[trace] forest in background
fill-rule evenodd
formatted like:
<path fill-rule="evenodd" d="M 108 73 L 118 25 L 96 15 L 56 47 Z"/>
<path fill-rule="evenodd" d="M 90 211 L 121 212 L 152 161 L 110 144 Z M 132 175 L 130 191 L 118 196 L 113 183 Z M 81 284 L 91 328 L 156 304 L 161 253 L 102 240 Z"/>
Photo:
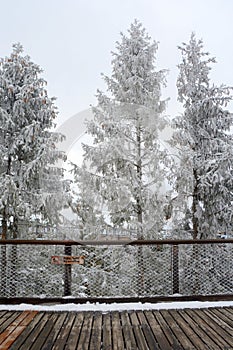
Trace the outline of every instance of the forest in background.
<path fill-rule="evenodd" d="M 41 76 L 41 68 L 24 55 L 21 44 L 14 44 L 12 54 L 0 60 L 0 148 L 2 155 L 0 159 L 0 181 L 1 185 L 0 208 L 2 238 L 36 237 L 38 227 L 45 227 L 42 237 L 64 238 L 63 227 L 68 225 L 62 221 L 61 210 L 70 207 L 76 215 L 75 222 L 69 225 L 75 239 L 95 239 L 103 232 L 118 236 L 121 231 L 126 236 L 139 239 L 178 238 L 216 238 L 220 234 L 232 235 L 232 114 L 226 107 L 232 99 L 232 88 L 224 85 L 216 86 L 211 82 L 209 75 L 215 60 L 204 50 L 203 42 L 191 34 L 190 41 L 178 47 L 181 54 L 177 83 L 178 99 L 183 109 L 181 116 L 166 116 L 166 106 L 169 101 L 163 100 L 161 90 L 166 87 L 167 69 L 156 71 L 156 56 L 158 52 L 158 44 L 147 33 L 140 22 L 134 21 L 126 34 L 122 33 L 111 61 L 112 72 L 110 76 L 103 75 L 107 92 L 97 91 L 97 104 L 93 108 L 93 120 L 87 122 L 87 132 L 92 138 L 92 144 L 83 144 L 83 166 L 72 165 L 75 187 L 64 178 L 64 170 L 57 166 L 59 159 L 65 160 L 65 154 L 59 151 L 57 145 L 65 136 L 54 131 L 57 114 L 55 99 L 48 96 L 46 82 Z M 160 133 L 168 127 L 173 129 L 173 135 L 165 147 L 160 142 Z M 70 234 L 68 229 L 65 238 Z"/>

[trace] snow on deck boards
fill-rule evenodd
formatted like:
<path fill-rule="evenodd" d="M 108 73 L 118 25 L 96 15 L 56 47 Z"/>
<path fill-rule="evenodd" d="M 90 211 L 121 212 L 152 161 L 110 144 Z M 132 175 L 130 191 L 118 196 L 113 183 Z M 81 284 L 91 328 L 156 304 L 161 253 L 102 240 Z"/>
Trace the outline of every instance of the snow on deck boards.
<path fill-rule="evenodd" d="M 49 350 L 53 349 L 78 350 L 122 350 L 126 349 L 131 350 L 157 349 L 161 350 L 202 349 L 213 349 L 228 350 L 233 349 L 233 307 L 215 307 L 211 308 L 195 309 L 188 308 L 184 309 L 113 311 L 104 312 L 98 311 L 64 311 L 60 312 L 54 311 L 0 311 L 0 350 L 10 349 L 31 350 Z"/>

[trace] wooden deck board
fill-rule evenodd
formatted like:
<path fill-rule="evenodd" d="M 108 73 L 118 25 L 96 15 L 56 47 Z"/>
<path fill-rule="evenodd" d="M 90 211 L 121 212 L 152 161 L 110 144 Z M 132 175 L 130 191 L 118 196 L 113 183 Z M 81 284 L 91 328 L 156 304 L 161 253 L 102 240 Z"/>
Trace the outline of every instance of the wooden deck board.
<path fill-rule="evenodd" d="M 197 334 L 191 324 L 184 319 L 180 313 L 175 310 L 170 310 L 170 313 L 181 329 L 183 333 L 185 333 L 192 344 L 191 348 L 194 347 L 192 348 L 198 349 L 203 348 L 203 343 L 201 339 Z"/>
<path fill-rule="evenodd" d="M 229 344 L 225 345 L 229 347 L 230 345 L 232 349 L 233 347 L 233 331 L 232 327 L 230 327 L 223 321 L 218 317 L 217 317 L 210 312 L 210 310 L 204 310 L 205 316 L 203 314 L 203 317 L 208 317 L 207 320 L 208 322 L 212 322 L 215 324 L 215 328 L 216 334 L 217 332 L 219 336 L 224 337 L 224 340 Z"/>
<path fill-rule="evenodd" d="M 92 327 L 93 319 L 94 312 L 85 312 L 84 317 L 84 319 L 81 331 L 80 336 L 76 349 L 79 350 L 87 350 L 89 349 L 89 345 Z"/>
<path fill-rule="evenodd" d="M 43 313 L 40 321 L 37 325 L 37 326 L 33 328 L 31 333 L 30 336 L 25 337 L 25 335 L 25 334 L 22 335 L 26 338 L 24 338 L 24 342 L 23 340 L 21 347 L 20 345 L 20 350 L 27 350 L 36 345 L 41 346 L 41 344 L 44 339 L 44 334 L 43 332 L 45 327 L 48 320 L 51 316 L 51 313 Z M 16 347 L 15 350 L 17 349 Z"/>
<path fill-rule="evenodd" d="M 216 344 L 212 339 L 212 338 L 208 336 L 208 333 L 203 330 L 192 317 L 185 312 L 185 310 L 178 310 L 179 313 L 187 323 L 193 330 L 194 333 L 197 334 L 197 335 L 201 341 L 202 345 L 200 348 L 203 349 L 208 349 L 208 347 L 211 349 L 215 349 L 216 345 Z"/>
<path fill-rule="evenodd" d="M 153 313 L 149 311 L 145 311 L 144 313 L 146 317 L 147 321 L 150 326 L 157 344 L 161 344 L 159 346 L 160 349 L 162 347 L 163 349 L 172 350 L 171 344 L 169 343 L 168 339 L 165 334 L 158 320 Z"/>
<path fill-rule="evenodd" d="M 7 318 L 8 319 L 10 316 L 10 315 L 14 314 L 14 312 L 10 312 L 12 313 L 5 311 L 1 311 L 0 314 L 0 327 L 3 325 Z"/>
<path fill-rule="evenodd" d="M 54 350 L 64 349 L 66 345 L 68 342 L 68 338 L 74 322 L 75 316 L 75 314 L 73 313 L 68 313 L 61 328 L 59 333 L 58 334 L 56 341 L 52 348 Z"/>
<path fill-rule="evenodd" d="M 114 311 L 114 312 L 111 313 L 112 323 L 112 348 L 113 350 L 117 350 L 124 349 L 125 348 L 124 344 L 124 340 L 120 318 L 119 312 Z"/>
<path fill-rule="evenodd" d="M 137 316 L 137 312 L 131 312 L 129 313 L 132 324 L 134 334 L 136 339 L 137 345 L 138 348 L 144 350 L 150 349 L 148 348 L 147 342 L 145 338 L 139 321 Z"/>
<path fill-rule="evenodd" d="M 115 311 L 104 313 L 91 311 L 81 312 L 40 312 L 26 311 L 22 312 L 4 311 L 0 312 L 0 350 L 73 350 L 77 349 L 86 350 L 171 350 L 193 350 L 197 349 L 206 350 L 228 350 L 233 349 L 233 307 L 216 308 L 202 309 L 164 310 L 142 311 Z"/>
<path fill-rule="evenodd" d="M 124 338 L 125 346 L 126 350 L 137 350 L 137 347 L 135 338 L 131 323 L 128 312 L 127 311 L 123 311 L 122 313 L 121 311 L 121 318 L 122 330 Z"/>
<path fill-rule="evenodd" d="M 221 336 L 218 335 L 215 330 L 215 325 L 211 322 L 208 321 L 205 317 L 201 317 L 203 312 L 202 310 L 187 310 L 187 313 L 194 319 L 198 326 L 202 328 L 206 334 L 210 337 L 215 345 L 216 349 L 224 349 L 224 346 L 227 350 L 228 345 Z"/>
<path fill-rule="evenodd" d="M 69 339 L 64 349 L 67 350 L 75 350 L 79 339 L 80 337 L 82 325 L 83 324 L 84 314 L 82 313 L 77 313 L 72 327 L 70 332 Z M 42 350 L 47 350 L 45 349 L 44 349 Z"/>
<path fill-rule="evenodd" d="M 142 311 L 137 311 L 137 315 L 140 322 L 140 325 L 143 332 L 145 338 L 147 342 L 148 348 L 151 349 L 153 348 L 155 350 L 159 349 L 158 345 L 153 335 L 150 324 L 147 321 L 145 315 Z"/>
<path fill-rule="evenodd" d="M 219 309 L 211 308 L 210 311 L 212 314 L 214 318 L 215 319 L 219 318 L 221 321 L 222 323 L 222 321 L 226 324 L 226 328 L 229 324 L 230 328 L 232 323 L 232 319 L 231 319 L 226 315 L 225 314 L 225 313 L 218 310 Z M 225 328 L 225 326 L 222 327 Z M 233 334 L 232 335 L 233 337 Z"/>
<path fill-rule="evenodd" d="M 44 345 L 40 348 L 44 350 L 48 350 L 52 349 L 53 345 L 55 344 L 56 340 L 64 322 L 67 315 L 66 313 L 60 314 L 61 313 L 56 313 L 55 316 L 56 316 L 55 321 L 52 328 L 50 333 L 49 333 L 45 343 L 44 344 Z"/>
<path fill-rule="evenodd" d="M 162 341 L 161 338 L 162 334 L 156 335 L 161 337 L 157 339 L 160 345 L 161 343 L 160 348 L 164 343 L 165 339 L 167 339 L 172 349 L 174 348 L 174 345 L 178 345 L 177 341 L 174 334 L 173 333 L 170 328 L 170 327 L 164 319 L 160 312 L 153 312 L 153 314 L 158 323 L 159 324 L 162 331 L 163 332 L 164 332 L 165 337 L 162 337 Z M 169 347 L 168 348 L 169 350 Z"/>
<path fill-rule="evenodd" d="M 11 346 L 20 335 L 26 328 L 37 314 L 37 311 L 24 311 L 9 325 L 8 326 L 0 335 L 0 344 L 1 342 L 0 348 L 3 349 L 7 349 L 11 347 Z"/>
<path fill-rule="evenodd" d="M 42 313 L 38 313 L 32 321 L 27 327 L 24 331 L 23 337 L 18 337 L 13 344 L 11 348 L 12 350 L 17 349 L 19 349 L 25 342 L 29 337 L 29 342 L 31 342 L 32 338 L 30 338 L 32 331 L 38 327 L 42 319 L 44 314 L 41 312 Z"/>
<path fill-rule="evenodd" d="M 186 333 L 187 332 L 184 332 L 177 321 L 174 317 L 174 313 L 172 317 L 172 315 L 169 310 L 162 310 L 161 313 L 164 318 L 171 329 L 176 338 L 178 342 L 175 341 L 175 344 L 171 344 L 174 346 L 172 347 L 177 346 L 176 342 L 177 343 L 183 348 L 192 349 L 193 347 L 193 345 Z M 188 329 L 188 324 L 187 327 Z"/>
<path fill-rule="evenodd" d="M 94 315 L 94 319 L 92 329 L 90 341 L 89 348 L 91 350 L 101 349 L 102 329 L 102 315 L 100 312 L 96 312 Z"/>
<path fill-rule="evenodd" d="M 111 314 L 109 313 L 103 315 L 103 322 L 102 326 L 103 334 L 103 350 L 111 350 L 112 348 L 112 329 L 111 318 Z"/>
<path fill-rule="evenodd" d="M 54 341 L 50 342 L 51 347 L 47 347 L 49 343 L 48 338 L 52 334 L 54 334 L 54 330 L 56 323 L 56 322 L 59 317 L 58 315 L 54 314 L 50 314 L 50 316 L 44 326 L 40 334 L 40 335 L 33 344 L 30 350 L 34 350 L 46 348 L 49 349 L 53 346 L 56 339 L 55 337 Z"/>
<path fill-rule="evenodd" d="M 222 308 L 221 311 L 224 315 L 226 315 L 228 320 L 230 323 L 231 325 L 233 321 L 233 312 L 232 314 L 228 308 Z"/>
<path fill-rule="evenodd" d="M 6 313 L 1 317 L 0 322 L 0 334 L 18 317 L 20 313 L 18 312 L 10 312 Z"/>

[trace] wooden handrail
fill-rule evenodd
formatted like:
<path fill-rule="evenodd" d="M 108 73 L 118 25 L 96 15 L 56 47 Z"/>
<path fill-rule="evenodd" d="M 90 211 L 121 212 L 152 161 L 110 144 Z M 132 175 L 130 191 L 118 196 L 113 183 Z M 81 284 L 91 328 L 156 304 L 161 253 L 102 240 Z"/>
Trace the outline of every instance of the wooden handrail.
<path fill-rule="evenodd" d="M 117 240 L 82 240 L 78 241 L 70 240 L 47 240 L 49 239 L 43 240 L 44 239 L 32 240 L 11 239 L 9 240 L 0 240 L 0 245 L 6 245 L 10 244 L 19 245 L 58 245 L 73 246 L 77 245 L 84 246 L 100 246 L 107 245 L 105 246 L 120 245 L 124 246 L 127 245 L 164 245 L 166 244 L 170 245 L 174 245 L 191 244 L 189 245 L 198 244 L 218 244 L 233 243 L 233 239 L 207 239 L 203 240 L 181 239 L 170 240 L 165 239 L 161 240 L 123 240 L 125 241 Z"/>

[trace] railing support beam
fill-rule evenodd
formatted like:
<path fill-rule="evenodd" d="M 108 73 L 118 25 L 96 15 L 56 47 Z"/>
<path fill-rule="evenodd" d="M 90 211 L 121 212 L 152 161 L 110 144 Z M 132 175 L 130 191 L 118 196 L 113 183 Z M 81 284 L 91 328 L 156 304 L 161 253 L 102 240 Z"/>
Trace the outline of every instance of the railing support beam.
<path fill-rule="evenodd" d="M 173 245 L 172 248 L 172 284 L 173 294 L 179 294 L 179 249 L 178 245 Z"/>
<path fill-rule="evenodd" d="M 64 296 L 71 296 L 72 292 L 71 290 L 72 278 L 72 265 L 66 265 L 65 263 L 64 268 Z M 66 245 L 64 250 L 65 256 L 71 256 L 72 254 L 72 246 L 70 245 Z"/>

